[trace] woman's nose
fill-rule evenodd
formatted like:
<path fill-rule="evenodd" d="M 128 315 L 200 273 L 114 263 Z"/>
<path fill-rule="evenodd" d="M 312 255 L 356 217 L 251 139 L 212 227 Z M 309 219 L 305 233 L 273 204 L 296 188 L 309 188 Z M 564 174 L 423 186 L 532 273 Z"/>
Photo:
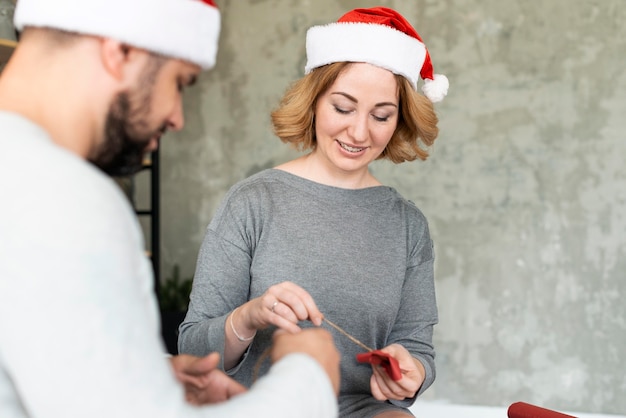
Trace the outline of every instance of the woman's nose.
<path fill-rule="evenodd" d="M 368 138 L 368 132 L 369 132 L 367 116 L 363 116 L 357 115 L 351 124 L 348 132 L 351 138 L 356 142 L 365 142 Z"/>

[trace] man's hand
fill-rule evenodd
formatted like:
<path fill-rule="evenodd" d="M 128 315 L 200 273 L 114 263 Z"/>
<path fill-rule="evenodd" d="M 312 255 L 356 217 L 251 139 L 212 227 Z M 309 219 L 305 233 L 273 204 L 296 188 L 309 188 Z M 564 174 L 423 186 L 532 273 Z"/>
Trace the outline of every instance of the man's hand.
<path fill-rule="evenodd" d="M 338 351 L 334 344 L 332 336 L 328 331 L 320 328 L 310 328 L 294 334 L 281 330 L 274 333 L 274 342 L 271 354 L 272 362 L 275 363 L 285 356 L 292 353 L 301 353 L 306 354 L 314 358 L 326 372 L 330 380 L 336 394 L 338 394 L 340 381 L 340 375 L 339 366 L 340 356 Z"/>
<path fill-rule="evenodd" d="M 238 394 L 245 392 L 246 388 L 229 377 L 220 370 L 216 368 L 219 362 L 219 353 L 212 353 L 202 358 L 184 354 L 171 357 L 171 363 L 175 373 L 176 378 L 184 385 L 186 400 L 190 403 L 196 405 L 223 402 Z"/>

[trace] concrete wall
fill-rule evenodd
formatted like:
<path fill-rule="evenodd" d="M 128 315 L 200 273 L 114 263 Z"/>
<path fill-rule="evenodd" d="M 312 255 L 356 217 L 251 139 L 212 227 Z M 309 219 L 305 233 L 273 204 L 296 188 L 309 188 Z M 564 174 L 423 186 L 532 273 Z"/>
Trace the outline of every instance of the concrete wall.
<path fill-rule="evenodd" d="M 622 0 L 419 0 L 392 1 L 308 0 L 217 0 L 223 14 L 223 29 L 217 69 L 201 77 L 199 85 L 185 94 L 187 125 L 183 132 L 168 134 L 162 145 L 162 237 L 163 277 L 178 263 L 185 277 L 191 275 L 203 233 L 217 205 L 231 184 L 263 168 L 273 166 L 297 155 L 272 135 L 268 116 L 289 83 L 303 74 L 305 32 L 310 25 L 333 21 L 350 8 L 386 5 L 400 10 L 422 35 L 432 55 L 436 71 L 446 74 L 452 82 L 449 97 L 437 106 L 441 131 L 430 160 L 395 166 L 389 162 L 375 165 L 374 174 L 420 206 L 430 221 L 437 254 L 436 277 L 440 319 L 435 335 L 439 375 L 424 398 L 455 403 L 503 406 L 519 400 L 563 410 L 602 413 L 626 413 L 626 229 L 626 143 L 623 136 L 626 131 L 626 2 Z"/>

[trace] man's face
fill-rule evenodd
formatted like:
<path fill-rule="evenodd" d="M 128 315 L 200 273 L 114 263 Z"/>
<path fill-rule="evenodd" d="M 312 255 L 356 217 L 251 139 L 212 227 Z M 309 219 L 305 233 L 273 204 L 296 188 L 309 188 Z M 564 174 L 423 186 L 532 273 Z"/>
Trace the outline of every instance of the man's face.
<path fill-rule="evenodd" d="M 184 87 L 193 84 L 200 68 L 194 65 L 176 60 L 169 60 L 159 57 L 151 57 L 143 70 L 136 86 L 128 91 L 122 92 L 115 97 L 106 117 L 104 139 L 89 160 L 108 174 L 114 176 L 125 176 L 134 174 L 141 169 L 144 155 L 157 149 L 160 137 L 170 128 L 177 130 L 182 128 L 184 121 L 182 113 L 182 91 Z"/>

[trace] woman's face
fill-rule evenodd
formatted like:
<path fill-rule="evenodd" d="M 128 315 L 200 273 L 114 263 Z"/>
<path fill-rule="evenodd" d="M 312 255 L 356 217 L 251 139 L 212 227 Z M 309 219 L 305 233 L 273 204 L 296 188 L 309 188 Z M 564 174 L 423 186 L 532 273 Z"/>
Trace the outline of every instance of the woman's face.
<path fill-rule="evenodd" d="M 369 164 L 381 154 L 389 142 L 396 128 L 399 115 L 399 98 L 398 87 L 394 76 L 390 71 L 365 63 L 355 63 L 346 68 L 326 92 L 319 97 L 315 110 L 316 149 L 315 153 L 333 169 L 348 173 L 362 173 L 368 169 Z"/>

